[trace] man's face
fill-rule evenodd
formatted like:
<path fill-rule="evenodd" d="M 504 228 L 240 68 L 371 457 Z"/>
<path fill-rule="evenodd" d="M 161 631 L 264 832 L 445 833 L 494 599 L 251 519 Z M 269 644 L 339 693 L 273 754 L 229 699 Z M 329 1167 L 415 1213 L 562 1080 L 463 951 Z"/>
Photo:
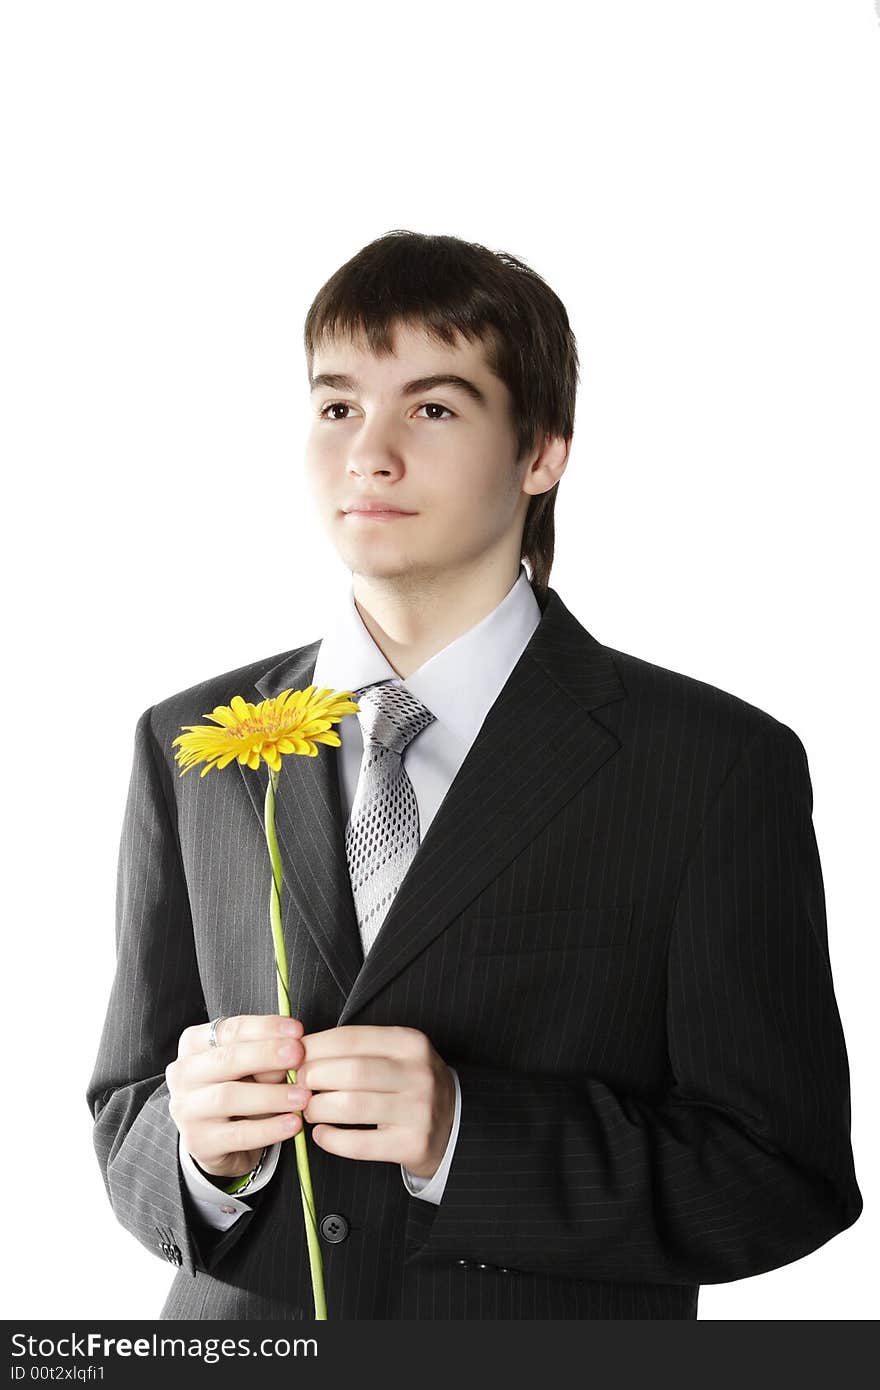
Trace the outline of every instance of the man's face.
<path fill-rule="evenodd" d="M 410 576 L 425 580 L 471 564 L 490 550 L 518 565 L 520 540 L 529 497 L 521 485 L 527 462 L 515 471 L 516 443 L 509 392 L 485 363 L 482 345 L 459 338 L 454 349 L 433 341 L 419 328 L 399 326 L 394 338 L 395 356 L 376 358 L 365 345 L 340 338 L 316 352 L 312 368 L 311 425 L 306 447 L 306 476 L 322 521 L 349 571 L 376 579 Z M 410 515 L 386 517 L 346 511 L 367 501 L 405 510 Z M 446 383 L 412 385 L 425 379 L 452 374 L 471 383 L 479 398 L 465 386 Z M 323 382 L 325 376 L 348 379 Z"/>

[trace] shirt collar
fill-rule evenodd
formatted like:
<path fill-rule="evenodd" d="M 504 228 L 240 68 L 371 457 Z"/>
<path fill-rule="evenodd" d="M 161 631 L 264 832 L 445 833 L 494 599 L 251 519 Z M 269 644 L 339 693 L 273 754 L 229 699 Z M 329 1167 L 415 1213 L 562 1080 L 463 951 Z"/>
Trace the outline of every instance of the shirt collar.
<path fill-rule="evenodd" d="M 495 608 L 480 621 L 436 653 L 408 676 L 403 684 L 431 710 L 437 720 L 470 746 L 542 616 L 525 567 L 521 562 L 518 578 Z M 351 584 L 319 647 L 312 683 L 319 688 L 354 691 L 378 681 L 401 680 L 370 635 L 356 607 Z"/>

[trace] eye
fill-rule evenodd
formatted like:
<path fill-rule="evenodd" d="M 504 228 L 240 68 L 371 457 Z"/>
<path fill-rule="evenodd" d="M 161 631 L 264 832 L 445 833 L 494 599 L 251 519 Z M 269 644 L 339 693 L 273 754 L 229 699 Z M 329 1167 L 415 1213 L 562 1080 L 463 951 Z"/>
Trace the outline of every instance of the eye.
<path fill-rule="evenodd" d="M 339 409 L 347 410 L 351 408 L 349 402 L 339 402 L 331 402 L 324 406 L 319 413 L 319 418 L 336 420 L 348 417 L 328 416 L 327 412 Z M 446 412 L 446 415 L 454 418 L 454 412 L 447 408 L 436 402 L 428 402 L 417 408 L 420 409 L 434 409 Z M 442 422 L 440 418 L 436 416 L 431 416 L 430 419 L 436 422 Z"/>

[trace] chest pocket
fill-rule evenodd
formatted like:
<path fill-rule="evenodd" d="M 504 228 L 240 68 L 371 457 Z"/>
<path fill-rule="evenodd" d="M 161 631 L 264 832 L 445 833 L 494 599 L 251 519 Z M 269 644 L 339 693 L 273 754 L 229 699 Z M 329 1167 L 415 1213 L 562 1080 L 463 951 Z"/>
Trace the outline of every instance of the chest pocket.
<path fill-rule="evenodd" d="M 474 916 L 467 924 L 469 938 L 464 950 L 467 957 L 537 957 L 550 953 L 575 952 L 593 948 L 619 947 L 625 944 L 630 931 L 634 904 L 552 909 L 522 913 L 508 913 L 503 916 Z"/>

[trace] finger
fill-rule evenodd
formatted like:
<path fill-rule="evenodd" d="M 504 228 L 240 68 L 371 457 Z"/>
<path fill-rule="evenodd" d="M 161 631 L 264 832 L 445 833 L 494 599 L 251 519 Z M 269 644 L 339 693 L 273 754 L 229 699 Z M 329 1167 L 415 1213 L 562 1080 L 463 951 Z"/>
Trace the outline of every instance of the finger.
<path fill-rule="evenodd" d="M 420 1056 L 428 1050 L 430 1045 L 426 1035 L 415 1029 L 396 1025 L 343 1025 L 327 1030 L 302 1035 L 307 1058 L 317 1058 L 364 1055 L 379 1055 L 401 1059 Z"/>
<path fill-rule="evenodd" d="M 200 1152 L 220 1154 L 258 1150 L 282 1141 L 293 1136 L 301 1130 L 304 1122 L 298 1113 L 289 1112 L 282 1115 L 277 1114 L 267 1119 L 258 1118 L 208 1122 L 200 1127 Z"/>
<path fill-rule="evenodd" d="M 186 1119 L 190 1122 L 208 1119 L 271 1118 L 277 1114 L 302 1110 L 312 1097 L 311 1091 L 301 1086 L 259 1084 L 254 1082 L 227 1081 L 193 1091 L 186 1103 Z"/>
<path fill-rule="evenodd" d="M 417 1124 L 419 1116 L 413 1116 L 407 1099 L 395 1093 L 383 1092 L 334 1090 L 316 1094 L 310 1092 L 302 1112 L 307 1122 L 314 1124 L 325 1122 L 332 1124 L 375 1124 L 403 1126 Z"/>
<path fill-rule="evenodd" d="M 329 1124 L 324 1123 L 312 1127 L 311 1138 L 326 1152 L 355 1160 L 396 1163 L 404 1161 L 398 1157 L 402 1150 L 401 1131 L 393 1126 L 374 1130 L 354 1129 L 341 1129 Z"/>
<path fill-rule="evenodd" d="M 300 1020 L 287 1018 L 279 1015 L 241 1015 L 223 1017 L 215 1032 L 217 1048 L 238 1041 L 254 1040 L 289 1034 L 294 1037 L 302 1037 L 303 1025 Z M 177 1054 L 181 1057 L 213 1049 L 210 1044 L 210 1023 L 189 1026 L 181 1035 Z"/>
<path fill-rule="evenodd" d="M 292 1081 L 298 1079 L 292 1072 L 303 1060 L 303 1046 L 301 1040 L 276 1037 L 270 1040 L 243 1041 L 193 1054 L 177 1062 L 181 1086 L 191 1089 L 222 1081 L 240 1080 L 260 1072 L 284 1068 Z"/>
<path fill-rule="evenodd" d="M 304 1031 L 302 1021 L 275 1015 L 244 1015 L 224 1017 L 215 1030 L 215 1048 L 227 1047 L 239 1043 L 288 1036 L 301 1039 Z M 210 1035 L 210 1023 L 199 1025 L 197 1042 L 199 1051 L 211 1050 Z"/>
<path fill-rule="evenodd" d="M 414 1089 L 418 1079 L 403 1062 L 380 1056 L 351 1056 L 310 1059 L 307 1052 L 306 1060 L 299 1065 L 296 1076 L 297 1083 L 308 1086 L 313 1091 L 351 1090 L 397 1092 Z"/>

